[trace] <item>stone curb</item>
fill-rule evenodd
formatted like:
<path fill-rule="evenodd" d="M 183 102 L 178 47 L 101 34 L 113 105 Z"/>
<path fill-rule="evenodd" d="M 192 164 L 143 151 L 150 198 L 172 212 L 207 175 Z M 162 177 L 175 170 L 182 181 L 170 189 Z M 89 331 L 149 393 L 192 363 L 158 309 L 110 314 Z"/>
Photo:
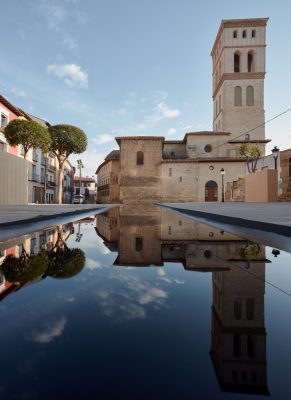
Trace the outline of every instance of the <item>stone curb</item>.
<path fill-rule="evenodd" d="M 246 219 L 245 218 L 235 217 L 219 214 L 189 209 L 174 207 L 168 205 L 160 204 L 156 204 L 162 207 L 168 208 L 183 214 L 205 218 L 216 222 L 233 225 L 246 227 L 248 228 L 266 231 L 279 234 L 285 236 L 291 236 L 291 227 L 288 226 L 265 222 Z"/>

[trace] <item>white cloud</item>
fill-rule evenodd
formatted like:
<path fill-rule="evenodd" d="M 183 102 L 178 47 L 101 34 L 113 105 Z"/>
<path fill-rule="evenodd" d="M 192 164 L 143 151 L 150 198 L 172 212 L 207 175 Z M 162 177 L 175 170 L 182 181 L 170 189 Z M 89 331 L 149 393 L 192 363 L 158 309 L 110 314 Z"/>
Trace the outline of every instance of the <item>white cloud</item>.
<path fill-rule="evenodd" d="M 180 110 L 176 109 L 171 109 L 166 103 L 162 102 L 160 102 L 156 107 L 155 109 L 157 118 L 164 119 L 173 118 L 178 116 L 181 114 Z"/>
<path fill-rule="evenodd" d="M 75 39 L 69 35 L 67 33 L 63 39 L 63 43 L 71 50 L 75 50 L 78 49 L 78 45 Z"/>
<path fill-rule="evenodd" d="M 108 143 L 112 141 L 114 141 L 115 137 L 113 135 L 109 134 L 101 134 L 103 135 L 98 135 L 95 139 L 94 137 L 92 141 L 97 144 L 104 144 Z"/>
<path fill-rule="evenodd" d="M 118 110 L 118 114 L 124 116 L 129 116 L 133 115 L 133 112 L 129 110 L 125 107 L 122 107 Z"/>
<path fill-rule="evenodd" d="M 102 268 L 100 262 L 96 260 L 88 258 L 86 258 L 86 267 L 91 270 L 100 269 Z"/>
<path fill-rule="evenodd" d="M 13 96 L 20 97 L 25 97 L 28 95 L 22 90 L 18 90 L 18 89 L 14 87 L 11 89 L 11 93 L 15 95 Z"/>
<path fill-rule="evenodd" d="M 50 30 L 59 31 L 63 29 L 62 26 L 65 20 L 68 16 L 69 15 L 69 11 L 62 5 L 57 1 L 53 0 L 47 1 L 48 0 L 43 0 L 41 3 L 41 10 L 47 21 L 48 27 Z"/>
<path fill-rule="evenodd" d="M 66 84 L 70 87 L 76 87 L 87 88 L 88 86 L 88 74 L 81 69 L 81 67 L 75 64 L 64 64 L 62 65 L 52 64 L 47 66 L 47 72 L 61 79 L 63 78 Z"/>
<path fill-rule="evenodd" d="M 170 136 L 175 135 L 177 133 L 177 129 L 175 128 L 171 128 L 167 131 L 167 135 Z"/>
<path fill-rule="evenodd" d="M 59 319 L 54 321 L 46 322 L 42 325 L 41 329 L 32 331 L 31 335 L 30 336 L 30 340 L 31 340 L 37 343 L 50 343 L 62 334 L 64 329 L 67 322 L 67 320 L 64 316 Z"/>

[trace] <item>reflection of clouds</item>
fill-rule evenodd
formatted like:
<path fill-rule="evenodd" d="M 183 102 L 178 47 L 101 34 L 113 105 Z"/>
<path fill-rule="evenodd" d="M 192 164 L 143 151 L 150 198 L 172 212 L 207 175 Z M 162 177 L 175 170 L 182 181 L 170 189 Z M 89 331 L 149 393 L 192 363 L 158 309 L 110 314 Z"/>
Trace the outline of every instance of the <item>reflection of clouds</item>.
<path fill-rule="evenodd" d="M 67 322 L 67 319 L 64 317 L 62 317 L 58 319 L 53 321 L 48 321 L 42 324 L 41 328 L 38 330 L 33 330 L 29 338 L 31 340 L 37 343 L 50 343 L 62 334 L 64 329 Z"/>
<path fill-rule="evenodd" d="M 157 272 L 159 276 L 159 279 L 169 284 L 175 283 L 178 284 L 184 284 L 185 282 L 185 281 L 177 279 L 172 279 L 166 276 L 166 272 L 165 272 L 164 268 L 158 268 Z"/>
<path fill-rule="evenodd" d="M 86 267 L 91 270 L 97 269 L 101 269 L 102 267 L 99 261 L 95 260 L 91 258 L 87 258 L 86 261 Z"/>
<path fill-rule="evenodd" d="M 163 306 L 168 296 L 167 292 L 160 288 L 154 286 L 147 282 L 144 282 L 133 276 L 121 276 L 116 278 L 122 283 L 117 287 L 101 290 L 97 292 L 98 304 L 101 307 L 103 315 L 118 320 L 128 320 L 146 317 L 146 306 L 152 305 L 157 310 Z"/>

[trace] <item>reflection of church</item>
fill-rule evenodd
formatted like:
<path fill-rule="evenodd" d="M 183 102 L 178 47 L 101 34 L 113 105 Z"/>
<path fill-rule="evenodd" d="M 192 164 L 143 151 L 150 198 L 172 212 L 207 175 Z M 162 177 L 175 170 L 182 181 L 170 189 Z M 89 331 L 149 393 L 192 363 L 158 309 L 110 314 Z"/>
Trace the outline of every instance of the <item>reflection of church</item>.
<path fill-rule="evenodd" d="M 266 336 L 264 320 L 265 266 L 266 261 L 264 246 L 254 244 L 237 236 L 184 217 L 166 209 L 143 205 L 123 205 L 118 208 L 111 209 L 104 214 L 97 216 L 96 231 L 110 250 L 119 252 L 115 262 L 115 266 L 163 266 L 165 262 L 181 263 L 187 271 L 212 272 L 213 298 L 212 315 L 211 358 L 221 389 L 225 391 L 264 394 L 268 394 L 267 383 Z"/>

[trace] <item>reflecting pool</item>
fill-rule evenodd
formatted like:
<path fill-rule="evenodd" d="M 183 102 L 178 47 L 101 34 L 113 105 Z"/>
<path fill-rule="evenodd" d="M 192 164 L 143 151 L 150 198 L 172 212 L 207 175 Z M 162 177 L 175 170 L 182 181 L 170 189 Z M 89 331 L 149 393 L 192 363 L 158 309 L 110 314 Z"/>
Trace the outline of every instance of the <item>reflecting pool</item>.
<path fill-rule="evenodd" d="M 291 399 L 291 382 L 289 378 L 291 367 L 291 254 L 249 240 L 161 208 L 143 205 L 135 206 L 124 205 L 101 214 L 63 225 L 58 225 L 0 243 L 0 313 L 2 322 L 0 332 L 1 355 L 0 394 L 6 399 L 248 399 L 266 396 L 276 399 Z"/>

